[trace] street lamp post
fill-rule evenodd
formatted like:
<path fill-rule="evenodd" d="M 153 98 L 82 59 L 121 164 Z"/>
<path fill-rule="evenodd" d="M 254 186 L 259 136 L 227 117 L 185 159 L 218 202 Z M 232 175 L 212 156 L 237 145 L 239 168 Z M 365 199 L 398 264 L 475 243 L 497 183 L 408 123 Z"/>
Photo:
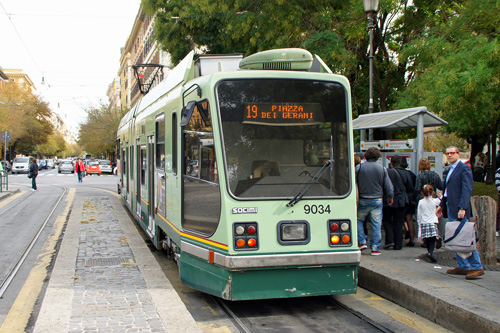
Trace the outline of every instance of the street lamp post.
<path fill-rule="evenodd" d="M 369 114 L 373 113 L 374 108 L 373 103 L 373 42 L 373 31 L 375 27 L 375 16 L 378 10 L 379 0 L 363 0 L 365 13 L 367 14 L 369 21 L 369 41 L 370 45 L 369 56 L 369 105 L 368 110 Z M 374 140 L 373 133 L 373 129 L 369 129 L 369 140 Z"/>

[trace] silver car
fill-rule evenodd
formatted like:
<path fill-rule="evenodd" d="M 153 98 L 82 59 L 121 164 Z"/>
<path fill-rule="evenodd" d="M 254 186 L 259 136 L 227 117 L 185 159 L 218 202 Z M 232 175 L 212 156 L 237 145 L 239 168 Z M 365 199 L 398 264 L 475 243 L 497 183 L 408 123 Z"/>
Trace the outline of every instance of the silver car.
<path fill-rule="evenodd" d="M 73 172 L 75 172 L 72 161 L 68 160 L 60 160 L 58 164 L 58 173 L 67 172 L 75 173 Z"/>
<path fill-rule="evenodd" d="M 112 163 L 108 160 L 101 160 L 99 161 L 101 168 L 101 172 L 103 173 L 107 173 L 112 174 L 113 172 L 111 164 Z"/>

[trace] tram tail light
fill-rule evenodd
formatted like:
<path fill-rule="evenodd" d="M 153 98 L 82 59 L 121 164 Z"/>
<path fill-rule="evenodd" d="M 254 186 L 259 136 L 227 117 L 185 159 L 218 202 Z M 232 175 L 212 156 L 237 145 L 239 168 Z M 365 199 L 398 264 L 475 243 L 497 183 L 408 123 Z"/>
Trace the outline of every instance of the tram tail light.
<path fill-rule="evenodd" d="M 257 222 L 239 222 L 233 224 L 233 241 L 235 250 L 257 250 L 259 246 L 258 237 L 258 231 Z"/>
<path fill-rule="evenodd" d="M 351 246 L 352 244 L 352 237 L 351 220 L 327 220 L 328 226 L 329 243 L 330 247 Z"/>

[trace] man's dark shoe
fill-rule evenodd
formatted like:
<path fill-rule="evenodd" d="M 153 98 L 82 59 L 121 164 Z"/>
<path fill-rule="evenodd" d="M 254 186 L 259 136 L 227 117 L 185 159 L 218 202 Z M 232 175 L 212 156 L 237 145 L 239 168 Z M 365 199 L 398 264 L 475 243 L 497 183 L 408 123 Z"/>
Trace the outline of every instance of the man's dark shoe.
<path fill-rule="evenodd" d="M 482 270 L 470 270 L 468 274 L 466 275 L 465 279 L 475 279 L 479 277 L 480 276 L 484 275 L 484 269 L 480 269 Z"/>
<path fill-rule="evenodd" d="M 414 247 L 415 246 L 415 242 L 411 241 L 407 243 L 406 246 L 410 247 Z"/>
<path fill-rule="evenodd" d="M 383 249 L 388 249 L 392 247 L 394 247 L 394 243 L 388 243 L 390 244 L 385 244 L 383 247 Z"/>
<path fill-rule="evenodd" d="M 452 269 L 447 270 L 447 274 L 462 275 L 467 275 L 472 271 L 468 270 L 464 270 L 457 267 Z"/>

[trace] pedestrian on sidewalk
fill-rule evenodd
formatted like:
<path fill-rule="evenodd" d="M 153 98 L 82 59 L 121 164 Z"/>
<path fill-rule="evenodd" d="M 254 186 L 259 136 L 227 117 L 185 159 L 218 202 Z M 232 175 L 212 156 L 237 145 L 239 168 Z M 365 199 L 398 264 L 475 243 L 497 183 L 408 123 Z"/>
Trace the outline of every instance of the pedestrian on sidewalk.
<path fill-rule="evenodd" d="M 405 218 L 407 204 L 409 203 L 410 199 L 408 192 L 413 196 L 413 186 L 411 177 L 407 171 L 401 167 L 401 157 L 397 155 L 391 157 L 391 168 L 388 169 L 388 175 L 393 185 L 393 189 L 394 193 L 393 198 L 393 204 L 389 206 L 388 201 L 384 201 L 383 212 L 383 219 L 382 219 L 385 232 L 385 241 L 384 250 L 392 247 L 396 250 L 401 250 L 403 246 L 403 225 Z"/>
<path fill-rule="evenodd" d="M 78 182 L 82 182 L 82 175 L 85 170 L 85 168 L 84 163 L 80 160 L 82 159 L 78 158 L 76 163 L 75 166 L 75 172 L 77 172 L 78 178 Z"/>
<path fill-rule="evenodd" d="M 372 147 L 367 150 L 364 155 L 366 162 L 358 164 L 355 170 L 359 193 L 359 200 L 357 212 L 358 244 L 360 250 L 364 250 L 368 248 L 367 241 L 363 227 L 363 222 L 368 215 L 372 225 L 372 233 L 370 241 L 371 255 L 380 255 L 382 214 L 383 199 L 385 193 L 390 206 L 393 202 L 393 186 L 388 176 L 386 168 L 376 161 L 381 157 L 381 152 L 376 148 Z"/>
<path fill-rule="evenodd" d="M 407 246 L 414 247 L 415 245 L 414 239 L 415 235 L 415 222 L 413 216 L 416 211 L 416 206 L 418 202 L 414 194 L 414 189 L 416 182 L 417 176 L 407 167 L 409 167 L 407 159 L 404 155 L 401 158 L 401 166 L 410 176 L 412 183 L 411 188 L 406 189 L 410 200 L 406 206 L 405 219 L 408 227 L 407 238 L 409 238 L 409 242 L 405 245 Z"/>
<path fill-rule="evenodd" d="M 440 204 L 436 211 L 437 217 L 448 217 L 449 221 L 463 220 L 468 221 L 471 215 L 471 206 L 470 202 L 473 185 L 473 178 L 471 169 L 460 161 L 460 153 L 458 147 L 451 146 L 446 149 L 446 156 L 450 164 L 450 167 L 444 185 L 444 194 Z M 446 271 L 449 274 L 465 275 L 465 279 L 474 279 L 484 274 L 484 271 L 477 249 L 472 252 L 466 253 L 456 253 L 457 267 Z"/>
<path fill-rule="evenodd" d="M 38 169 L 37 160 L 36 158 L 32 158 L 32 163 L 30 164 L 29 171 L 29 175 L 32 180 L 32 189 L 33 191 L 37 191 L 36 178 L 38 174 Z"/>
<path fill-rule="evenodd" d="M 427 259 L 434 263 L 437 262 L 436 258 L 432 255 L 435 248 L 438 235 L 438 230 L 437 225 L 439 221 L 435 213 L 437 208 L 440 204 L 441 200 L 438 198 L 434 198 L 434 186 L 428 184 L 423 187 L 422 192 L 423 197 L 419 202 L 417 212 L 418 210 L 418 222 L 420 227 L 419 232 L 419 238 L 423 239 L 423 240 L 428 252 L 426 256 Z"/>

